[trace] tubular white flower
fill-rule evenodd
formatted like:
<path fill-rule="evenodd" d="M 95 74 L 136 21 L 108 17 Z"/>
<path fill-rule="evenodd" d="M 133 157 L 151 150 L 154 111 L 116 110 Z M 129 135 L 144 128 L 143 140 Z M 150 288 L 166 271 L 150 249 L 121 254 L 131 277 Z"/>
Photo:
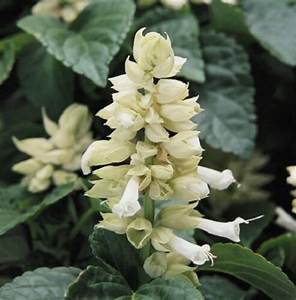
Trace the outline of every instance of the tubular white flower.
<path fill-rule="evenodd" d="M 198 221 L 198 228 L 207 232 L 211 234 L 229 239 L 235 242 L 240 242 L 240 224 L 244 223 L 245 224 L 249 224 L 250 221 L 254 221 L 263 217 L 262 215 L 255 218 L 249 219 L 246 220 L 240 217 L 237 217 L 234 221 L 230 222 L 221 222 L 210 220 L 203 218 L 196 218 Z"/>
<path fill-rule="evenodd" d="M 139 178 L 136 176 L 132 176 L 134 177 L 131 177 L 127 184 L 120 201 L 119 202 L 119 203 L 114 205 L 112 209 L 112 212 L 120 217 L 120 218 L 125 217 L 130 217 L 136 214 L 141 208 L 141 207 L 138 201 L 139 195 Z"/>
<path fill-rule="evenodd" d="M 179 237 L 175 236 L 169 241 L 168 245 L 172 250 L 180 254 L 194 263 L 194 264 L 199 265 L 203 265 L 205 262 L 210 261 L 213 265 L 213 259 L 217 257 L 210 253 L 210 246 L 207 244 L 200 246 L 187 241 Z"/>
<path fill-rule="evenodd" d="M 208 168 L 200 166 L 198 166 L 197 171 L 199 177 L 204 181 L 212 188 L 219 190 L 223 190 L 228 188 L 232 183 L 237 182 L 234 178 L 231 170 L 227 169 L 221 172 Z"/>

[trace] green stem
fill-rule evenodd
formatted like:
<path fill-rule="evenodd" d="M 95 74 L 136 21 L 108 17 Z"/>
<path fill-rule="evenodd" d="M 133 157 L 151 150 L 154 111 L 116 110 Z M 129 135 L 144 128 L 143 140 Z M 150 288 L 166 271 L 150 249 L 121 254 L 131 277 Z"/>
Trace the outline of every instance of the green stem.
<path fill-rule="evenodd" d="M 155 208 L 154 204 L 154 200 L 152 200 L 149 196 L 147 191 L 144 197 L 144 217 L 152 223 L 153 226 L 154 220 Z M 144 262 L 146 258 L 150 256 L 152 248 L 151 246 L 151 242 L 149 241 L 141 250 L 141 256 L 143 260 Z"/>
<path fill-rule="evenodd" d="M 155 211 L 154 200 L 152 200 L 149 196 L 147 191 L 144 197 L 144 217 L 149 220 L 152 224 L 153 226 L 154 220 L 154 215 Z"/>

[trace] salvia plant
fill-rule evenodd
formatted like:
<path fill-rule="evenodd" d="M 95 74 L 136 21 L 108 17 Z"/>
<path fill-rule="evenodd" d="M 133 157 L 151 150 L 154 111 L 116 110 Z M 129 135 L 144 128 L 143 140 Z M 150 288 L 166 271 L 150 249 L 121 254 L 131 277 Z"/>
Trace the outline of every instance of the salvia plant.
<path fill-rule="evenodd" d="M 3 0 L 0 4 L 0 166 L 0 300 L 90 300 L 159 299 L 181 300 L 254 300 L 259 299 L 296 300 L 296 276 L 295 265 L 296 231 L 295 207 L 296 163 L 294 140 L 296 83 L 295 67 L 296 63 L 295 36 L 296 2 L 288 0 L 49 0 L 11 1 Z"/>
<path fill-rule="evenodd" d="M 179 72 L 186 59 L 174 55 L 169 36 L 165 38 L 155 32 L 150 32 L 144 35 L 144 27 L 135 34 L 133 50 L 134 62 L 128 57 L 125 63 L 125 74 L 110 79 L 116 91 L 113 95 L 113 103 L 100 110 L 97 115 L 107 120 L 106 124 L 114 130 L 110 135 L 111 139 L 93 142 L 82 156 L 81 165 L 84 174 L 89 174 L 92 166 L 108 165 L 93 171 L 93 187 L 85 194 L 93 198 L 105 198 L 113 213 L 102 213 L 103 220 L 96 227 L 113 231 L 118 234 L 125 234 L 129 242 L 137 249 L 141 249 L 145 259 L 144 270 L 153 278 L 161 276 L 168 277 L 183 274 L 198 283 L 193 267 L 188 264 L 202 265 L 207 261 L 213 262 L 215 256 L 211 253 L 209 244 L 197 245 L 178 236 L 173 230 L 188 230 L 198 228 L 215 235 L 225 237 L 235 242 L 239 242 L 239 224 L 250 222 L 239 217 L 232 222 L 217 222 L 204 218 L 195 208 L 200 200 L 209 195 L 209 186 L 222 191 L 235 181 L 230 170 L 220 172 L 199 165 L 203 149 L 200 144 L 195 124 L 190 120 L 202 110 L 197 102 L 198 97 L 187 98 L 189 92 L 187 84 L 175 79 L 169 79 Z M 159 202 L 166 202 L 171 199 L 179 199 L 178 204 L 163 204 L 156 215 L 155 210 Z M 107 165 L 114 163 L 120 163 L 130 158 L 129 164 Z M 142 206 L 139 200 L 142 194 Z"/>

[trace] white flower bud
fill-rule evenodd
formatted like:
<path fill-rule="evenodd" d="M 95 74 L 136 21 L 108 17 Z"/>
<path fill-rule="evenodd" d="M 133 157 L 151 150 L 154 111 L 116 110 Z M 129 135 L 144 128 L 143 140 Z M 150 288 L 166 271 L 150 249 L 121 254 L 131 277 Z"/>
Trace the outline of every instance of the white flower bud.
<path fill-rule="evenodd" d="M 52 136 L 53 135 L 58 131 L 58 125 L 48 117 L 44 108 L 42 108 L 42 112 L 43 122 L 44 127 L 48 135 Z"/>
<path fill-rule="evenodd" d="M 196 175 L 192 174 L 193 175 L 189 174 L 188 175 L 180 176 L 175 178 L 170 181 L 171 185 L 174 191 L 174 198 L 180 200 L 189 201 L 200 200 L 208 196 L 209 192 L 209 189 L 207 184 L 203 181 L 199 179 Z"/>
<path fill-rule="evenodd" d="M 132 81 L 129 78 L 125 73 L 124 75 L 120 75 L 115 77 L 109 78 L 110 82 L 113 84 L 112 87 L 115 90 L 121 92 L 123 91 L 134 92 L 137 90 L 137 85 Z"/>
<path fill-rule="evenodd" d="M 56 170 L 58 171 L 54 171 L 52 176 L 53 182 L 56 186 L 67 184 L 76 181 L 78 177 L 77 174 L 73 173 L 74 172 L 69 172 L 61 170 Z"/>
<path fill-rule="evenodd" d="M 23 161 L 22 161 L 14 165 L 13 164 L 12 170 L 18 173 L 26 175 L 33 174 L 37 172 L 38 170 L 42 168 L 43 164 L 35 159 L 28 159 Z"/>
<path fill-rule="evenodd" d="M 147 138 L 151 141 L 155 143 L 165 142 L 169 140 L 169 135 L 168 133 L 162 125 L 158 124 L 150 124 L 145 127 L 145 134 Z"/>
<path fill-rule="evenodd" d="M 134 62 L 129 60 L 129 57 L 127 57 L 125 64 L 125 71 L 127 75 L 130 80 L 136 83 L 141 83 L 149 80 L 151 77 L 143 71 L 138 64 Z"/>
<path fill-rule="evenodd" d="M 101 141 L 96 141 L 91 144 L 85 152 L 82 157 L 81 162 L 81 168 L 84 174 L 89 174 L 91 171 L 90 167 L 92 166 L 103 165 L 115 162 L 120 162 L 126 159 L 135 151 L 135 147 L 132 143 L 128 142 L 121 142 L 113 140 L 99 140 Z"/>
<path fill-rule="evenodd" d="M 165 104 L 183 100 L 184 99 L 188 96 L 188 85 L 178 80 L 172 79 L 162 79 L 158 81 L 156 88 L 157 89 L 156 94 L 156 101 L 161 104 Z"/>
<path fill-rule="evenodd" d="M 13 137 L 13 141 L 16 146 L 20 151 L 25 153 L 31 156 L 34 156 L 41 155 L 46 152 L 53 149 L 53 145 L 47 139 L 43 138 L 30 138 L 22 140 L 18 140 L 17 138 Z"/>
<path fill-rule="evenodd" d="M 184 159 L 189 157 L 193 155 L 198 155 L 200 156 L 203 150 L 200 144 L 197 131 L 185 131 L 183 132 L 177 133 L 177 134 L 170 138 L 169 142 L 165 142 L 164 141 L 163 146 L 170 155 L 178 159 Z"/>

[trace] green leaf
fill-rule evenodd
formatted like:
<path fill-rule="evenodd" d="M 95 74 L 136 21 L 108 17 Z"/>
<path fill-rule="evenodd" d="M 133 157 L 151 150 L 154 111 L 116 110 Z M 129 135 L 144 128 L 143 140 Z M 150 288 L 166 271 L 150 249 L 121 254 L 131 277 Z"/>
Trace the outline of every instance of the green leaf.
<path fill-rule="evenodd" d="M 41 45 L 35 44 L 26 50 L 24 54 L 19 61 L 18 68 L 18 74 L 21 87 L 28 100 L 37 107 L 45 107 L 48 114 L 54 118 L 57 118 L 62 113 L 65 108 L 73 102 L 74 94 L 74 76 L 73 72 L 58 61 L 52 56 L 48 54 L 46 50 Z"/>
<path fill-rule="evenodd" d="M 144 271 L 142 266 L 142 262 L 136 250 L 127 240 L 125 236 L 116 234 L 110 231 L 102 229 L 95 228 L 93 232 L 90 237 L 90 242 L 93 253 L 97 257 L 102 259 L 113 267 L 117 270 L 126 278 L 130 285 L 134 288 L 138 286 L 142 282 L 148 278 Z"/>
<path fill-rule="evenodd" d="M 214 266 L 207 264 L 199 268 L 199 271 L 208 271 L 219 272 L 231 275 L 247 283 L 263 292 L 272 299 L 277 300 L 289 300 L 294 299 L 296 292 L 296 287 L 289 279 L 286 274 L 282 272 L 280 268 L 276 267 L 260 255 L 253 252 L 249 249 L 236 244 L 226 243 L 228 244 L 217 243 L 212 248 L 212 253 L 217 256 Z"/>
<path fill-rule="evenodd" d="M 19 185 L 14 185 L 7 187 L 0 187 L 0 235 L 4 233 L 18 225 L 24 222 L 35 215 L 39 213 L 47 207 L 57 202 L 66 196 L 70 193 L 75 189 L 75 183 L 69 184 L 54 188 L 50 193 L 45 196 L 44 194 L 33 194 L 26 191 L 25 188 Z"/>
<path fill-rule="evenodd" d="M 247 55 L 243 48 L 235 42 L 235 40 L 221 33 L 208 32 L 202 35 L 203 53 L 206 64 L 206 75 L 207 81 L 201 86 L 199 91 L 201 106 L 206 110 L 194 119 L 200 125 L 201 137 L 210 145 L 215 148 L 221 149 L 226 152 L 231 152 L 245 158 L 249 157 L 252 154 L 256 132 L 254 108 L 253 100 L 254 94 L 253 81 L 250 72 L 250 67 Z"/>
<path fill-rule="evenodd" d="M 216 276 L 204 276 L 200 278 L 201 285 L 200 289 L 203 294 L 204 296 L 205 294 L 205 300 L 244 300 L 245 296 L 246 296 L 246 292 L 241 289 L 233 283 L 228 279 L 220 276 L 214 275 Z"/>
<path fill-rule="evenodd" d="M 79 269 L 72 267 L 57 267 L 52 269 L 46 268 L 39 268 L 33 271 L 26 272 L 21 276 L 16 278 L 10 283 L 5 284 L 4 286 L 0 288 L 0 300 L 21 300 L 25 299 L 32 300 L 63 300 L 65 292 L 67 287 L 78 275 L 80 271 Z"/>
<path fill-rule="evenodd" d="M 80 273 L 80 274 L 76 281 L 70 285 L 65 297 L 65 299 L 70 300 L 110 300 L 115 299 L 121 296 L 128 295 L 132 292 L 131 291 L 127 284 L 125 280 L 117 271 L 105 264 L 101 267 L 93 266 L 88 266 L 87 269 Z"/>
<path fill-rule="evenodd" d="M 190 283 L 186 281 L 179 278 L 175 278 L 173 279 L 156 279 L 149 283 L 143 285 L 132 295 L 131 300 L 161 300 L 165 299 L 174 300 L 202 300 L 204 299 L 201 293 Z"/>
<path fill-rule="evenodd" d="M 296 274 L 296 268 L 295 270 L 296 262 L 295 250 L 296 248 L 296 235 L 291 233 L 287 233 L 272 239 L 263 242 L 258 250 L 259 253 L 267 257 L 275 250 L 281 252 L 279 253 L 284 253 L 284 265 Z"/>
<path fill-rule="evenodd" d="M 246 22 L 250 31 L 260 44 L 273 55 L 283 62 L 293 66 L 296 66 L 296 54 L 295 50 L 296 46 L 296 34 L 295 30 L 296 26 L 296 5 L 295 1 L 287 0 L 266 0 L 262 1 L 254 0 L 245 0 L 240 1 L 246 18 Z"/>
<path fill-rule="evenodd" d="M 199 291 L 190 283 L 180 278 L 170 279 L 156 279 L 139 287 L 136 292 L 133 293 L 122 276 L 115 270 L 106 264 L 99 266 L 90 266 L 80 274 L 76 281 L 69 286 L 65 299 L 70 300 L 111 300 L 115 299 L 120 300 L 160 300 L 164 299 L 177 300 L 181 299 L 188 300 L 202 300 L 204 299 Z"/>
<path fill-rule="evenodd" d="M 218 31 L 226 32 L 232 34 L 240 35 L 244 37 L 244 39 L 248 38 L 249 34 L 248 28 L 245 23 L 244 15 L 240 7 L 236 5 L 232 5 L 225 3 L 220 0 L 213 0 L 209 6 L 211 15 L 211 24 L 214 29 Z"/>
<path fill-rule="evenodd" d="M 128 31 L 133 18 L 135 6 L 131 0 L 96 0 L 94 4 L 89 5 L 79 16 L 75 22 L 69 28 L 61 22 L 50 17 L 44 16 L 29 16 L 22 19 L 17 23 L 20 28 L 33 35 L 46 47 L 49 53 L 62 62 L 66 66 L 70 67 L 76 72 L 84 75 L 95 83 L 100 86 L 105 86 L 109 70 L 108 69 L 109 64 L 114 56 L 118 51 L 120 46 Z"/>
<path fill-rule="evenodd" d="M 15 60 L 15 55 L 13 47 L 11 43 L 6 43 L 3 45 L 1 45 L 0 50 L 0 84 L 2 84 L 8 77 L 13 67 Z"/>
<path fill-rule="evenodd" d="M 149 11 L 136 21 L 136 28 L 145 27 L 150 31 L 155 31 L 163 34 L 166 32 L 172 41 L 172 44 L 175 54 L 182 57 L 187 58 L 187 61 L 178 75 L 182 76 L 190 80 L 196 81 L 201 83 L 205 81 L 204 66 L 202 58 L 199 40 L 199 25 L 195 17 L 190 13 L 186 13 L 174 12 L 174 11 L 161 8 L 159 8 L 152 10 L 147 10 Z"/>

